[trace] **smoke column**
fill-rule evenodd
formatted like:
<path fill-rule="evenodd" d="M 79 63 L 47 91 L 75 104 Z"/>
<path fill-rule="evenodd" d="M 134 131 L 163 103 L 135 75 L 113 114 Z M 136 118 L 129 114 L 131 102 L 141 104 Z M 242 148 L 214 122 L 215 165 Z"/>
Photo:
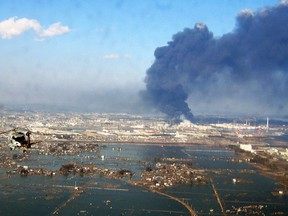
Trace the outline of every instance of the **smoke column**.
<path fill-rule="evenodd" d="M 287 104 L 288 64 L 288 5 L 285 1 L 271 8 L 265 8 L 255 12 L 249 9 L 245 9 L 238 14 L 234 31 L 216 39 L 204 23 L 196 23 L 193 29 L 187 28 L 173 36 L 172 41 L 168 42 L 167 46 L 157 48 L 154 54 L 155 60 L 151 67 L 147 70 L 145 80 L 146 86 L 146 90 L 142 92 L 142 98 L 175 121 L 179 121 L 183 117 L 191 121 L 193 120 L 193 116 L 187 102 L 188 97 L 192 95 L 216 100 L 220 100 L 227 96 L 239 98 L 239 102 L 248 97 L 263 103 L 276 105 L 280 111 L 285 109 Z"/>

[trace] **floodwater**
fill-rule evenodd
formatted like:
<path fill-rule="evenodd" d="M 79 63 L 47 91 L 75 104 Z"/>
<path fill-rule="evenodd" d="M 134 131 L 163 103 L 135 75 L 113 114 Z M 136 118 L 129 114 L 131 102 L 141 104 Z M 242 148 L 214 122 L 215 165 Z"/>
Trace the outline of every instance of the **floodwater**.
<path fill-rule="evenodd" d="M 196 146 L 165 146 L 153 145 L 147 146 L 131 144 L 111 144 L 102 145 L 99 153 L 82 153 L 77 155 L 63 156 L 51 156 L 39 155 L 31 153 L 31 159 L 27 162 L 22 162 L 21 165 L 27 165 L 31 167 L 42 167 L 48 170 L 59 170 L 62 164 L 73 162 L 92 163 L 99 167 L 117 170 L 125 169 L 130 170 L 135 174 L 132 179 L 139 180 L 141 172 L 148 166 L 153 166 L 159 158 L 173 158 L 191 159 L 194 167 L 200 169 L 204 169 L 213 182 L 225 211 L 240 207 L 252 205 L 263 205 L 262 213 L 266 215 L 276 215 L 282 212 L 288 215 L 288 195 L 274 196 L 272 192 L 280 190 L 284 190 L 283 186 L 278 184 L 273 180 L 260 175 L 257 169 L 242 161 L 230 150 L 222 147 Z M 188 210 L 178 202 L 162 195 L 151 192 L 139 187 L 129 184 L 123 180 L 110 179 L 100 175 L 86 176 L 72 175 L 64 176 L 60 175 L 52 176 L 25 176 L 14 175 L 8 176 L 3 168 L 0 172 L 0 215 L 122 215 L 189 215 Z M 222 215 L 220 206 L 215 196 L 211 183 L 204 185 L 179 185 L 165 190 L 166 193 L 182 199 L 201 215 Z M 86 188 L 81 192 L 75 192 L 75 186 Z M 233 179 L 237 179 L 237 183 L 233 183 Z M 103 154 L 105 159 L 100 159 Z"/>

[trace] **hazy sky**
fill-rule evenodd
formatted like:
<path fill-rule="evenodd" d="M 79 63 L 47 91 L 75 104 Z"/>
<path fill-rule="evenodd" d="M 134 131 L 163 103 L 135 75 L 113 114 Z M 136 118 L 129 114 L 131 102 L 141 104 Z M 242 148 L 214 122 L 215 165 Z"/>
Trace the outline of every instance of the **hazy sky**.
<path fill-rule="evenodd" d="M 0 0 L 0 104 L 4 105 L 10 103 L 40 103 L 52 105 L 65 105 L 78 106 L 97 110 L 117 111 L 118 107 L 124 110 L 132 107 L 136 109 L 138 91 L 144 88 L 144 80 L 146 71 L 154 61 L 154 52 L 157 47 L 166 45 L 173 35 L 187 27 L 192 28 L 196 22 L 204 22 L 216 37 L 232 31 L 235 26 L 235 18 L 242 9 L 250 8 L 256 10 L 265 6 L 271 6 L 277 4 L 278 0 L 149 0 L 142 1 L 138 0 L 44 0 Z"/>

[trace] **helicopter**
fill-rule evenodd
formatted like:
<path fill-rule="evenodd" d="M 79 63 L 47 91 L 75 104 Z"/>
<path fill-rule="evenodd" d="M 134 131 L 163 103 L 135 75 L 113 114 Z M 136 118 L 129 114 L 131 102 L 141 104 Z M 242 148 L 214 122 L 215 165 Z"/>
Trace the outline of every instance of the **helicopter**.
<path fill-rule="evenodd" d="M 42 142 L 43 141 L 37 141 L 31 142 L 31 136 L 32 132 L 28 129 L 15 128 L 10 130 L 2 132 L 0 134 L 8 134 L 8 145 L 11 151 L 17 149 L 21 149 L 21 148 L 25 149 L 22 151 L 26 153 L 27 149 L 31 148 L 32 145 Z"/>

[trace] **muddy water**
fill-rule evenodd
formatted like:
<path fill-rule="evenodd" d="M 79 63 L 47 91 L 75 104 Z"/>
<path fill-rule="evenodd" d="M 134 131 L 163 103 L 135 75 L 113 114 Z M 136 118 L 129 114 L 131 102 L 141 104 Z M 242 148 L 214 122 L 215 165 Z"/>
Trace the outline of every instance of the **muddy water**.
<path fill-rule="evenodd" d="M 64 176 L 60 175 L 52 176 L 30 176 L 24 177 L 17 175 L 6 176 L 6 169 L 1 169 L 0 174 L 0 215 L 50 215 L 54 213 L 60 215 L 189 215 L 187 209 L 179 203 L 166 197 L 129 184 L 122 180 L 116 180 L 97 175 L 87 176 L 72 175 Z M 281 189 L 281 185 L 272 180 L 260 175 L 257 170 L 244 162 L 240 162 L 234 152 L 224 148 L 201 146 L 143 146 L 132 144 L 108 144 L 98 153 L 82 153 L 78 155 L 62 156 L 47 156 L 31 153 L 30 160 L 20 164 L 32 167 L 42 167 L 47 170 L 59 170 L 62 164 L 73 162 L 92 163 L 99 167 L 115 170 L 126 169 L 131 170 L 134 174 L 133 179 L 139 181 L 141 172 L 148 166 L 153 166 L 159 158 L 168 157 L 191 159 L 194 167 L 198 169 L 204 169 L 207 175 L 211 177 L 225 210 L 251 205 L 263 205 L 262 213 L 269 215 L 275 212 L 288 212 L 288 196 L 273 196 L 271 192 Z M 182 185 L 164 190 L 169 194 L 182 199 L 201 215 L 221 215 L 221 209 L 210 183 L 206 185 Z M 80 192 L 75 191 L 75 187 L 84 187 L 88 185 L 86 189 Z M 100 159 L 103 154 L 104 160 Z M 233 183 L 234 178 L 237 182 Z"/>

